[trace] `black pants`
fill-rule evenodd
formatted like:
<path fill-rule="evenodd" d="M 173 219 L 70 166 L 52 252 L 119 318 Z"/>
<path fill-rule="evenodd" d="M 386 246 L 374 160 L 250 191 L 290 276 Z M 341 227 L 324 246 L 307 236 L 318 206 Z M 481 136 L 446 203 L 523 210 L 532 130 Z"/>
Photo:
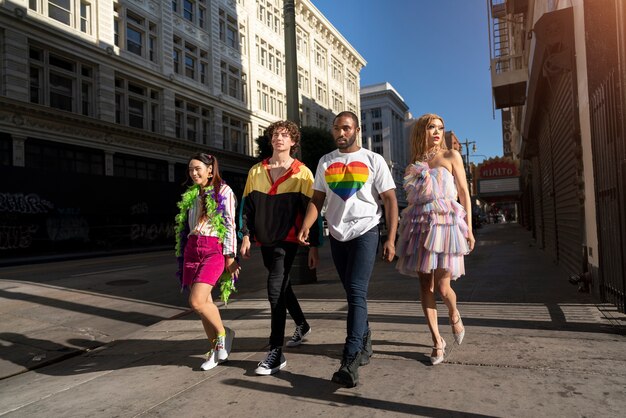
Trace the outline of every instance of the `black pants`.
<path fill-rule="evenodd" d="M 297 325 L 301 325 L 306 323 L 304 315 L 297 299 L 292 289 L 289 277 L 289 273 L 295 258 L 298 248 L 298 243 L 281 242 L 275 246 L 262 246 L 261 248 L 264 264 L 269 272 L 267 282 L 268 298 L 271 308 L 271 326 L 270 345 L 273 347 L 282 347 L 284 342 L 286 316 L 287 310 Z"/>

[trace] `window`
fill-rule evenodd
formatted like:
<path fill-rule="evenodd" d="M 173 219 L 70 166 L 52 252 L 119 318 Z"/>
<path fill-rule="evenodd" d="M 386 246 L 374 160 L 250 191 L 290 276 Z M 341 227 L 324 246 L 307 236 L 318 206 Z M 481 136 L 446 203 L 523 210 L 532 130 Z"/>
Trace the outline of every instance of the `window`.
<path fill-rule="evenodd" d="M 229 14 L 224 11 L 225 10 L 219 9 L 219 32 L 220 40 L 230 47 L 236 50 L 239 50 L 240 41 L 238 31 L 238 27 L 237 20 Z"/>
<path fill-rule="evenodd" d="M 265 24 L 269 28 L 277 34 L 281 35 L 283 31 L 282 22 L 282 16 L 281 11 L 272 1 L 262 0 L 258 0 L 257 3 L 257 13 L 256 13 L 258 20 Z"/>
<path fill-rule="evenodd" d="M 343 66 L 335 57 L 331 57 L 332 73 L 332 78 L 337 81 L 339 82 L 343 82 Z"/>
<path fill-rule="evenodd" d="M 379 108 L 374 108 L 371 110 L 371 114 L 372 118 L 380 118 L 381 116 L 381 109 Z"/>
<path fill-rule="evenodd" d="M 184 19 L 185 19 L 191 22 L 194 22 L 194 14 L 195 2 L 194 2 L 190 0 L 182 0 L 183 2 L 183 14 L 182 12 Z"/>
<path fill-rule="evenodd" d="M 158 44 L 157 25 L 140 14 L 129 9 L 123 8 L 119 3 L 114 3 L 114 41 L 116 46 L 138 56 L 146 59 L 152 62 L 158 62 L 158 54 L 159 48 Z"/>
<path fill-rule="evenodd" d="M 30 97 L 30 102 L 88 116 L 94 116 L 94 82 L 95 76 L 94 66 L 44 49 L 36 46 L 30 46 L 29 51 Z"/>
<path fill-rule="evenodd" d="M 356 95 L 357 91 L 357 87 L 356 76 L 349 71 L 346 71 L 346 84 L 348 92 L 352 94 L 353 96 Z"/>
<path fill-rule="evenodd" d="M 297 51 L 301 53 L 307 60 L 309 56 L 309 50 L 308 33 L 298 26 L 296 28 L 296 41 Z"/>
<path fill-rule="evenodd" d="M 10 135 L 4 133 L 0 133 L 0 166 L 13 166 L 13 141 Z"/>
<path fill-rule="evenodd" d="M 327 104 L 327 90 L 326 83 L 322 82 L 322 81 L 316 78 L 315 81 L 316 87 L 315 96 L 316 100 L 323 104 Z"/>
<path fill-rule="evenodd" d="M 239 51 L 243 54 L 247 54 L 246 31 L 244 24 L 240 24 L 239 27 Z"/>
<path fill-rule="evenodd" d="M 335 111 L 340 112 L 344 110 L 343 107 L 343 97 L 337 92 L 333 90 L 332 93 L 332 107 Z"/>
<path fill-rule="evenodd" d="M 172 10 L 175 14 L 179 15 L 184 19 L 194 24 L 203 29 L 207 29 L 207 23 L 208 14 L 206 0 L 172 0 Z"/>
<path fill-rule="evenodd" d="M 300 105 L 299 107 L 299 111 L 301 124 L 303 126 L 309 126 L 310 122 L 310 109 L 309 107 Z"/>
<path fill-rule="evenodd" d="M 315 42 L 315 62 L 317 66 L 323 69 L 326 69 L 326 53 L 327 55 L 326 49 L 319 44 L 320 43 Z"/>
<path fill-rule="evenodd" d="M 277 75 L 282 77 L 284 73 L 284 54 L 266 41 L 257 36 L 256 39 L 257 63 Z"/>
<path fill-rule="evenodd" d="M 352 112 L 356 114 L 357 112 L 357 105 L 352 102 L 348 100 L 347 103 L 347 110 Z"/>
<path fill-rule="evenodd" d="M 310 93 L 310 82 L 309 75 L 308 71 L 304 70 L 302 67 L 298 66 L 298 86 L 300 90 L 306 93 Z"/>
<path fill-rule="evenodd" d="M 383 139 L 382 136 L 382 134 L 374 134 L 372 138 L 374 143 L 377 144 L 381 144 Z"/>
<path fill-rule="evenodd" d="M 382 130 L 382 122 L 378 121 L 379 122 L 373 122 L 372 124 L 372 128 L 374 131 L 381 130 Z"/>
<path fill-rule="evenodd" d="M 114 170 L 114 175 L 117 177 L 131 178 L 135 179 L 164 182 L 168 181 L 168 174 L 169 172 L 168 163 L 164 161 L 120 153 L 113 154 Z"/>
<path fill-rule="evenodd" d="M 223 132 L 223 149 L 236 152 L 243 153 L 247 153 L 248 131 L 248 124 L 245 122 L 234 117 L 224 114 L 222 118 Z"/>
<path fill-rule="evenodd" d="M 257 86 L 258 108 L 264 111 L 280 118 L 284 118 L 286 115 L 286 99 L 284 94 L 269 86 L 257 80 Z"/>
<path fill-rule="evenodd" d="M 320 113 L 316 113 L 316 119 L 317 125 L 320 129 L 321 128 L 327 129 L 329 124 L 327 116 Z"/>
<path fill-rule="evenodd" d="M 207 85 L 209 84 L 209 56 L 208 52 L 185 40 L 177 36 L 174 37 L 173 60 L 174 72 L 183 76 L 201 83 Z"/>
<path fill-rule="evenodd" d="M 203 144 L 210 144 L 212 132 L 212 122 L 213 112 L 211 108 L 205 107 L 184 99 L 177 97 L 175 100 L 175 112 L 176 138 L 183 139 Z"/>
<path fill-rule="evenodd" d="M 116 93 L 115 94 L 116 116 L 116 123 L 132 127 L 146 130 L 156 132 L 160 131 L 159 123 L 160 95 L 156 89 L 141 84 L 118 76 L 115 80 Z"/>
<path fill-rule="evenodd" d="M 56 21 L 71 27 L 84 33 L 91 35 L 93 22 L 92 13 L 92 1 L 86 0 L 29 0 L 29 9 L 48 17 Z"/>
<path fill-rule="evenodd" d="M 221 92 L 236 99 L 246 102 L 246 91 L 247 87 L 246 82 L 246 77 L 239 68 L 230 65 L 223 61 L 221 63 Z"/>
<path fill-rule="evenodd" d="M 25 143 L 25 166 L 28 168 L 33 168 L 56 172 L 89 174 L 100 175 L 104 175 L 104 152 L 100 150 L 48 141 L 39 140 L 34 138 L 29 138 Z"/>

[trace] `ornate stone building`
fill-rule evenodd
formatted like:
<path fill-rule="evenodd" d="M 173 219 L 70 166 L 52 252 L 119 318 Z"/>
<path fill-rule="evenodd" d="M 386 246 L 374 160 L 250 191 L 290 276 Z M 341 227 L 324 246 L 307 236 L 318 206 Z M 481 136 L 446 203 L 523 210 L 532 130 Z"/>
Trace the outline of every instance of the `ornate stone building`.
<path fill-rule="evenodd" d="M 105 249 L 171 242 L 171 218 L 185 177 L 187 157 L 200 150 L 217 155 L 225 178 L 240 195 L 247 171 L 254 161 L 254 139 L 273 121 L 286 118 L 285 65 L 282 0 L 119 0 L 1 0 L 0 5 L 0 171 L 0 252 L 14 256 L 75 249 Z M 366 62 L 316 8 L 307 0 L 296 1 L 301 124 L 329 127 L 333 113 L 347 109 L 359 112 L 359 72 Z"/>

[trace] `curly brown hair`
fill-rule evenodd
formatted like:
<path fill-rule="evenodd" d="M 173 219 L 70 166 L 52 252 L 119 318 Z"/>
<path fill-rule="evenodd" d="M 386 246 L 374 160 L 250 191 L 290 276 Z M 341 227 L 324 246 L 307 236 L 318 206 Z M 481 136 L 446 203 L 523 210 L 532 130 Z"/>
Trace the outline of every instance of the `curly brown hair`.
<path fill-rule="evenodd" d="M 294 122 L 286 120 L 282 120 L 270 124 L 266 130 L 266 135 L 270 140 L 270 144 L 274 132 L 278 129 L 283 128 L 287 130 L 291 138 L 294 142 L 294 144 L 291 148 L 290 153 L 293 155 L 297 150 L 299 146 L 301 136 L 300 131 L 298 127 Z"/>

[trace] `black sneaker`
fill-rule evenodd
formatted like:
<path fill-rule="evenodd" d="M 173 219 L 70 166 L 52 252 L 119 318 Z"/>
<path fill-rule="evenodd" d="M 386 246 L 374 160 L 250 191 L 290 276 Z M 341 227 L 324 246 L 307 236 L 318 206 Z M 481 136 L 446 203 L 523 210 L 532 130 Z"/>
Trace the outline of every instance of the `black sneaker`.
<path fill-rule="evenodd" d="M 358 383 L 359 378 L 358 373 L 358 368 L 360 364 L 361 358 L 361 353 L 359 352 L 354 357 L 348 358 L 344 358 L 338 371 L 334 373 L 331 380 L 334 382 L 342 385 L 349 388 L 355 387 Z"/>
<path fill-rule="evenodd" d="M 269 375 L 274 374 L 286 366 L 287 363 L 282 351 L 281 347 L 273 347 L 267 354 L 265 359 L 259 363 L 257 368 L 255 370 L 256 375 Z"/>
<path fill-rule="evenodd" d="M 289 347 L 295 347 L 300 345 L 304 341 L 304 337 L 308 335 L 311 331 L 311 327 L 306 323 L 305 324 L 299 325 L 296 328 L 293 335 L 289 341 L 287 341 L 286 346 Z"/>
<path fill-rule="evenodd" d="M 369 328 L 363 339 L 363 348 L 361 352 L 360 366 L 368 365 L 370 362 L 370 358 L 373 354 L 372 344 L 371 339 L 371 331 Z"/>

